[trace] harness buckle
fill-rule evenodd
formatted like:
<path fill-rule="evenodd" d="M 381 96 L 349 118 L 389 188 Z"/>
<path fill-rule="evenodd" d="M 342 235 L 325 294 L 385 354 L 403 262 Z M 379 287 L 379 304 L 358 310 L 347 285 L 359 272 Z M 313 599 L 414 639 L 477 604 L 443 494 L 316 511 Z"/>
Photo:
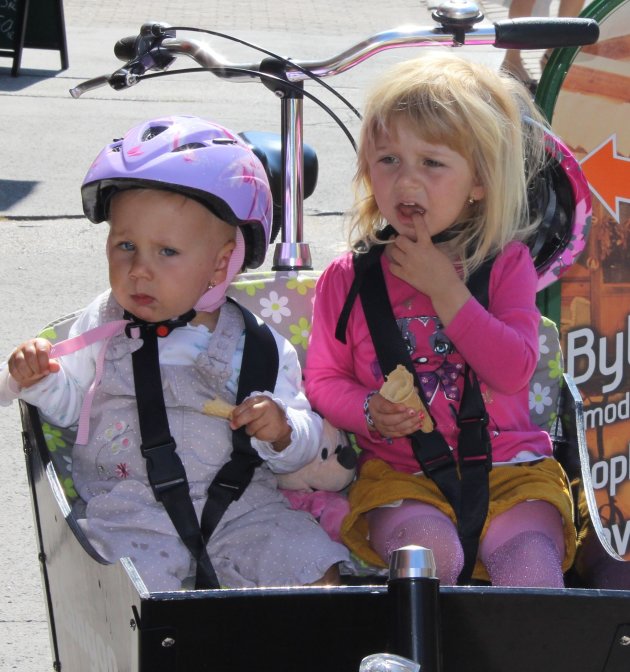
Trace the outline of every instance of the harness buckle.
<path fill-rule="evenodd" d="M 214 478 L 209 489 L 223 493 L 223 495 L 227 495 L 234 501 L 238 500 L 249 484 L 256 468 L 263 462 L 257 453 L 252 454 L 240 452 L 233 452 L 230 461 L 224 464 Z"/>
<path fill-rule="evenodd" d="M 434 474 L 446 470 L 455 466 L 455 460 L 453 452 L 439 432 L 435 431 L 426 434 L 419 431 L 411 435 L 411 445 L 415 457 L 425 473 L 432 479 Z"/>
<path fill-rule="evenodd" d="M 135 339 L 141 337 L 144 331 L 144 326 L 141 322 L 131 321 L 125 325 L 124 330 L 125 335 L 129 338 Z"/>
<path fill-rule="evenodd" d="M 454 461 L 451 453 L 437 456 L 434 459 L 424 460 L 424 470 L 429 473 L 432 473 L 441 469 L 445 467 L 451 466 Z"/>
<path fill-rule="evenodd" d="M 462 467 L 479 465 L 481 463 L 489 472 L 492 467 L 492 449 L 489 435 L 487 429 L 489 422 L 489 415 L 485 411 L 482 416 L 462 419 L 463 418 L 457 418 L 457 425 L 460 430 L 460 434 L 458 442 L 459 462 Z"/>
<path fill-rule="evenodd" d="M 183 485 L 188 486 L 185 469 L 176 451 L 176 443 L 172 437 L 166 443 L 149 447 L 141 446 L 141 452 L 146 461 L 147 475 L 156 500 L 160 501 L 166 492 Z"/>
<path fill-rule="evenodd" d="M 125 326 L 124 333 L 129 338 L 135 338 L 139 336 L 143 337 L 146 332 L 151 330 L 155 332 L 156 336 L 163 338 L 169 335 L 175 329 L 187 325 L 196 315 L 196 311 L 192 309 L 179 317 L 159 322 L 147 322 L 136 317 L 127 311 L 124 316 L 130 320 Z"/>
<path fill-rule="evenodd" d="M 233 493 L 242 493 L 243 489 L 243 485 L 242 484 L 227 478 L 218 478 L 212 485 L 229 491 Z"/>

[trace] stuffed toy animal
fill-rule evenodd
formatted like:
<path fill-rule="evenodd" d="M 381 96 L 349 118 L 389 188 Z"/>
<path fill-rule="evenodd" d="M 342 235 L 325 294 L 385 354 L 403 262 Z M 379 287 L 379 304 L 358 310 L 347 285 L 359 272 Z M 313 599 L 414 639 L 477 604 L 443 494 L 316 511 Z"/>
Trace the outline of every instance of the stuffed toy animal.
<path fill-rule="evenodd" d="M 356 473 L 357 457 L 356 451 L 351 445 L 346 434 L 324 421 L 322 444 L 318 455 L 312 462 L 295 472 L 278 475 L 278 485 L 293 509 L 307 511 L 311 513 L 333 540 L 339 541 L 341 524 L 349 509 L 347 498 L 342 492 L 352 481 Z"/>

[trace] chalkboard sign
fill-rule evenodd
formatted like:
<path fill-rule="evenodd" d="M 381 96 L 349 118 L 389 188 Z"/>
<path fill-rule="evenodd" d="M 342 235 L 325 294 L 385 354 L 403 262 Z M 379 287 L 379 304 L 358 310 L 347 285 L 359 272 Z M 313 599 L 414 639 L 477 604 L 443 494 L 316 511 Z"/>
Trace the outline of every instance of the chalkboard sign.
<path fill-rule="evenodd" d="M 0 49 L 14 49 L 15 37 L 17 33 L 18 19 L 18 4 L 23 4 L 18 0 L 0 0 Z"/>
<path fill-rule="evenodd" d="M 13 58 L 12 76 L 17 76 L 19 69 L 23 48 L 31 48 L 59 50 L 61 59 L 61 70 L 67 69 L 68 63 L 64 16 L 62 0 L 0 0 L 0 56 Z"/>

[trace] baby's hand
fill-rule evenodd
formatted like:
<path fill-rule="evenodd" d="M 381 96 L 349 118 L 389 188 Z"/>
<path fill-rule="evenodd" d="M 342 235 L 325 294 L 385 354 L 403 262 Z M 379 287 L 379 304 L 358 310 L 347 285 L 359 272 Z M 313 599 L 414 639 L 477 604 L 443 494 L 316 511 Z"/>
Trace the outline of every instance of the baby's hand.
<path fill-rule="evenodd" d="M 291 428 L 288 423 L 284 412 L 281 407 L 264 394 L 247 399 L 233 410 L 230 425 L 233 431 L 245 425 L 247 434 L 260 440 L 271 443 L 274 450 L 279 453 L 291 443 Z"/>
<path fill-rule="evenodd" d="M 420 429 L 424 418 L 424 414 L 397 403 L 392 402 L 386 399 L 379 393 L 372 395 L 368 403 L 370 414 L 374 423 L 374 428 L 383 436 L 387 438 L 398 438 L 410 435 Z"/>
<path fill-rule="evenodd" d="M 50 358 L 50 351 L 53 345 L 48 341 L 41 338 L 36 338 L 24 342 L 14 350 L 8 361 L 9 373 L 21 388 L 28 388 L 50 374 L 58 372 L 60 368 L 59 362 Z"/>

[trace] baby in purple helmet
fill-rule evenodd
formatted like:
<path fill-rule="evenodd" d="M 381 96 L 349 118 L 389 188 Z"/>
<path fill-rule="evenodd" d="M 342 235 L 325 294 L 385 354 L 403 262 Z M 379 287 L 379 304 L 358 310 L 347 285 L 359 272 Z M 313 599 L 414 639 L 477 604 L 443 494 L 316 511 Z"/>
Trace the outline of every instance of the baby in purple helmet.
<path fill-rule="evenodd" d="M 238 306 L 224 298 L 228 283 L 244 267 L 256 267 L 263 261 L 268 244 L 272 204 L 265 171 L 253 152 L 232 132 L 216 124 L 193 117 L 172 117 L 149 121 L 130 130 L 123 139 L 108 145 L 93 162 L 82 187 L 85 214 L 94 222 L 109 221 L 107 253 L 111 289 L 95 299 L 78 317 L 67 341 L 59 346 L 37 337 L 18 346 L 0 370 L 0 404 L 18 397 L 38 407 L 44 418 L 61 427 L 79 425 L 72 466 L 74 486 L 86 506 L 82 526 L 93 547 L 108 561 L 130 557 L 150 591 L 175 590 L 195 571 L 190 549 L 181 539 L 165 505 L 156 499 L 141 449 L 146 447 L 146 427 L 138 409 L 138 382 L 144 375 L 137 352 L 146 347 L 143 336 L 153 329 L 158 336 L 155 368 L 159 371 L 168 427 L 187 475 L 190 497 L 198 519 L 202 520 L 209 485 L 233 452 L 233 432 L 249 437 L 256 466 L 243 494 L 227 506 L 198 559 L 201 567 L 209 557 L 211 571 L 222 588 L 335 583 L 339 564 L 349 558 L 346 548 L 332 541 L 307 513 L 291 510 L 277 487 L 275 474 L 295 471 L 314 459 L 320 444 L 322 424 L 301 391 L 301 370 L 294 347 L 274 330 L 270 332 L 279 358 L 274 389 L 253 392 L 236 404 L 246 339 L 244 316 Z M 233 407 L 228 419 L 202 412 L 208 401 L 220 399 Z"/>

